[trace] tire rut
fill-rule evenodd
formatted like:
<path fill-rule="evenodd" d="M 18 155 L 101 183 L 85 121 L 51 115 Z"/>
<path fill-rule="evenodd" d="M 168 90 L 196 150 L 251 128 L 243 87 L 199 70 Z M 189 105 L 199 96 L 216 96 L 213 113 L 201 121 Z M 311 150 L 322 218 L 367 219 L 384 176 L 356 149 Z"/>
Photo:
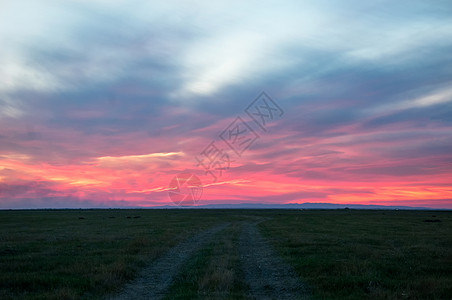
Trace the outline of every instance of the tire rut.
<path fill-rule="evenodd" d="M 248 299 L 309 299 L 311 298 L 304 283 L 302 283 L 293 268 L 274 252 L 269 244 L 261 235 L 257 227 L 257 222 L 253 223 L 244 224 L 242 233 L 240 237 L 239 247 L 243 270 L 246 282 L 249 287 Z"/>
<path fill-rule="evenodd" d="M 180 271 L 182 265 L 217 233 L 226 228 L 230 224 L 226 223 L 201 232 L 172 248 L 165 254 L 157 259 L 149 266 L 144 268 L 136 279 L 126 285 L 124 289 L 117 294 L 109 297 L 106 299 L 114 300 L 137 299 L 160 299 L 164 297 L 166 291 Z"/>

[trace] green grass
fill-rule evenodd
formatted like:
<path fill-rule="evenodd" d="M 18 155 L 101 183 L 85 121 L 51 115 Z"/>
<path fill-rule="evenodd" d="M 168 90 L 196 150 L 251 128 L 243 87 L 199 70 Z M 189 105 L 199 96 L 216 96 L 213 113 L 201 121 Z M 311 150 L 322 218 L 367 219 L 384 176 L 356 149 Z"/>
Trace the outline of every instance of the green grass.
<path fill-rule="evenodd" d="M 118 289 L 135 276 L 138 270 L 181 241 L 199 231 L 224 222 L 230 222 L 231 226 L 222 232 L 187 263 L 168 294 L 170 298 L 197 298 L 240 299 L 246 294 L 237 246 L 241 222 L 262 218 L 266 220 L 259 225 L 264 235 L 287 262 L 293 265 L 300 277 L 307 281 L 316 299 L 450 299 L 452 294 L 452 211 L 369 211 L 347 210 L 328 211 L 306 210 L 46 210 L 35 211 L 0 211 L 0 299 L 98 299 Z M 439 218 L 440 222 L 423 222 Z"/>
<path fill-rule="evenodd" d="M 240 258 L 238 248 L 238 244 L 241 227 L 238 223 L 234 223 L 224 230 L 218 233 L 208 245 L 186 263 L 182 270 L 181 274 L 171 286 L 165 299 L 244 299 L 246 290 L 243 273 L 240 267 Z"/>
<path fill-rule="evenodd" d="M 281 254 L 309 284 L 315 297 L 319 299 L 450 299 L 452 295 L 452 212 L 386 211 L 369 211 L 341 210 L 339 211 L 290 211 L 276 214 L 272 219 L 261 224 L 262 230 Z M 423 222 L 430 219 L 437 219 L 442 221 L 437 223 Z"/>
<path fill-rule="evenodd" d="M 109 292 L 113 291 L 135 276 L 137 270 L 185 238 L 200 230 L 223 221 L 218 216 L 222 212 L 210 213 L 206 211 L 130 210 L 63 210 L 61 211 L 0 211 L 0 299 L 62 299 L 99 298 Z"/>

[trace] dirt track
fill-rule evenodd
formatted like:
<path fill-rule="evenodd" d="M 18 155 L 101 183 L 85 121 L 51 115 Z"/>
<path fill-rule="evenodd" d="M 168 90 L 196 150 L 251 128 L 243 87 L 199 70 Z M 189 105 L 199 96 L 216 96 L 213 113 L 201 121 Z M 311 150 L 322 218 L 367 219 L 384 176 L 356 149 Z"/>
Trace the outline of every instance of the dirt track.
<path fill-rule="evenodd" d="M 257 227 L 256 223 L 249 223 L 244 225 L 240 241 L 239 247 L 241 254 L 242 265 L 246 281 L 249 287 L 249 292 L 247 296 L 251 299 L 310 299 L 309 294 L 304 284 L 300 281 L 298 276 L 290 265 L 284 262 L 272 249 L 268 243 L 261 235 Z"/>
<path fill-rule="evenodd" d="M 243 224 L 239 245 L 239 249 L 242 267 L 246 283 L 249 289 L 246 296 L 250 299 L 309 299 L 310 296 L 305 286 L 301 281 L 291 266 L 286 263 L 274 252 L 269 244 L 261 235 L 257 227 L 257 222 Z M 229 224 L 222 224 L 202 232 L 174 247 L 148 267 L 144 269 L 136 279 L 125 286 L 123 290 L 118 294 L 108 298 L 116 300 L 133 299 L 160 299 L 164 297 L 166 292 L 180 272 L 182 265 L 208 242 L 217 233 L 226 228 Z"/>
<path fill-rule="evenodd" d="M 229 224 L 224 224 L 214 227 L 202 232 L 172 248 L 166 254 L 154 261 L 152 265 L 144 269 L 136 279 L 128 284 L 119 294 L 108 298 L 118 300 L 133 299 L 160 299 L 164 297 L 167 289 L 171 284 L 176 276 L 178 275 L 182 265 L 218 232 L 226 228 Z"/>

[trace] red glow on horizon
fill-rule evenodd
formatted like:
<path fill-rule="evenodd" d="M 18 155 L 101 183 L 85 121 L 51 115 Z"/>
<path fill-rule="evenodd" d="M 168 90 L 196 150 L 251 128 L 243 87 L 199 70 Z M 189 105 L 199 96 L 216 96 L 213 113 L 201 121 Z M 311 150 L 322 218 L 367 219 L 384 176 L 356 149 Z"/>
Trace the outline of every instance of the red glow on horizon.
<path fill-rule="evenodd" d="M 117 159 L 111 158 L 108 163 L 96 158 L 95 163 L 57 166 L 44 163 L 31 164 L 16 157 L 0 160 L 3 170 L 14 170 L 14 176 L 0 178 L 3 186 L 1 197 L 10 199 L 11 206 L 15 199 L 49 197 L 68 197 L 69 201 L 89 199 L 93 205 L 108 206 L 149 206 L 173 204 L 168 196 L 168 184 L 178 172 L 176 170 L 190 170 L 200 177 L 204 186 L 204 194 L 199 204 L 220 203 L 243 203 L 247 202 L 264 203 L 299 203 L 310 202 L 344 204 L 399 205 L 408 206 L 418 206 L 436 208 L 452 208 L 452 189 L 443 175 L 435 175 L 427 177 L 421 176 L 395 181 L 393 176 L 381 176 L 378 181 L 369 181 L 357 175 L 354 180 L 346 176 L 332 180 L 294 177 L 289 174 L 276 174 L 270 171 L 246 171 L 246 165 L 234 167 L 225 171 L 219 181 L 215 183 L 199 169 L 194 168 L 194 164 L 178 157 L 174 170 L 167 172 L 158 169 L 158 162 L 166 155 L 124 157 Z M 29 185 L 33 183 L 27 191 L 23 185 Z M 122 163 L 127 160 L 127 167 Z"/>
<path fill-rule="evenodd" d="M 182 135 L 172 139 L 168 136 L 147 139 L 137 134 L 114 137 L 115 147 L 106 146 L 107 139 L 90 136 L 81 143 L 73 147 L 72 141 L 64 141 L 67 148 L 75 147 L 76 152 L 91 146 L 101 150 L 82 158 L 63 161 L 50 155 L 44 158 L 12 152 L 0 156 L 0 205 L 5 208 L 15 207 L 16 203 L 40 203 L 41 199 L 55 199 L 60 206 L 94 206 L 109 207 L 174 205 L 168 195 L 168 186 L 173 177 L 179 173 L 188 172 L 196 174 L 202 181 L 204 192 L 199 204 L 230 203 L 303 203 L 307 202 L 349 204 L 395 205 L 452 209 L 452 169 L 441 162 L 448 159 L 446 154 L 425 157 L 393 156 L 386 153 L 387 149 L 398 149 L 407 141 L 378 142 L 384 132 L 372 130 L 361 132 L 354 126 L 349 125 L 333 131 L 349 130 L 349 134 L 302 138 L 292 137 L 292 132 L 269 133 L 243 155 L 234 159 L 229 169 L 223 171 L 216 182 L 197 165 L 195 157 L 212 140 L 193 133 L 193 137 Z M 227 118 L 199 131 L 208 136 L 214 136 L 231 121 Z M 415 145 L 427 143 L 416 136 L 409 141 Z M 160 151 L 142 151 L 156 144 L 153 148 Z M 425 128 L 426 133 L 433 129 Z"/>

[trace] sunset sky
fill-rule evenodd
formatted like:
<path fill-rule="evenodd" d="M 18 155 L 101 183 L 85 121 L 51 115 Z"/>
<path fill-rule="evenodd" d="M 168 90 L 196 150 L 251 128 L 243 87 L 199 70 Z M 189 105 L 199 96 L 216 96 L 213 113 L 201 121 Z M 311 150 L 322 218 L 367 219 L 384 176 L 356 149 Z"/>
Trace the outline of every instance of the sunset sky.
<path fill-rule="evenodd" d="M 0 1 L 0 208 L 59 208 L 175 205 L 169 196 L 170 182 L 179 173 L 195 174 L 202 181 L 203 191 L 199 204 L 232 203 L 293 203 L 316 202 L 327 203 L 395 205 L 452 209 L 452 1 L 177 1 L 108 1 L 104 0 L 30 1 Z M 223 165 L 211 164 L 208 174 L 198 160 L 216 146 Z M 249 134 L 229 142 L 243 148 L 238 151 L 227 146 L 238 123 Z M 251 112 L 263 98 L 269 106 L 260 105 L 262 117 Z"/>

